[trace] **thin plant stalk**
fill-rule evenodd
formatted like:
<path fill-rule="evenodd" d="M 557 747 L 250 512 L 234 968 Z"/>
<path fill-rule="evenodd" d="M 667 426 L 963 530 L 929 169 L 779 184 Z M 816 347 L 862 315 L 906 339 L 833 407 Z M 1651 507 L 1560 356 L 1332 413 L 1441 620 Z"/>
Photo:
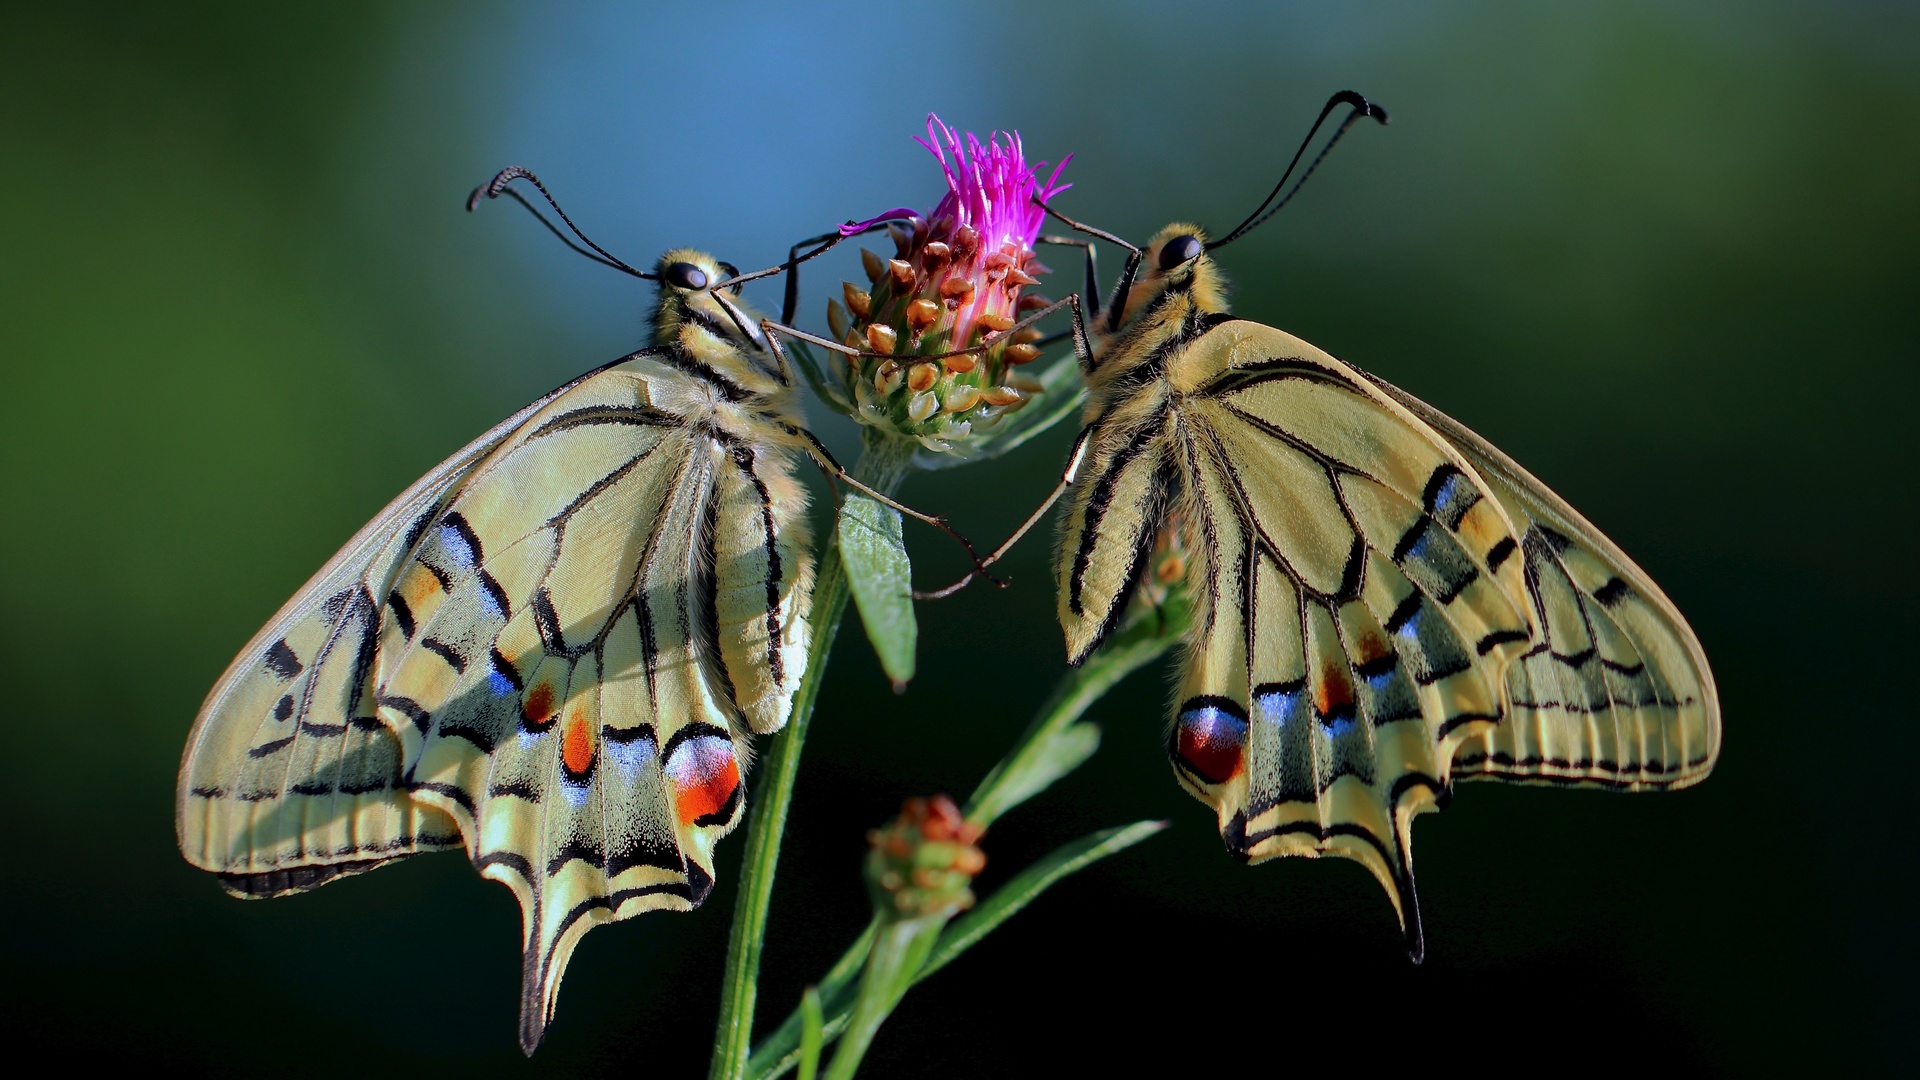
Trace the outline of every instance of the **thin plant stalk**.
<path fill-rule="evenodd" d="M 1189 613 L 1185 599 L 1175 598 L 1162 607 L 1142 610 L 1119 634 L 1079 668 L 1071 670 L 1059 682 L 1016 743 L 974 791 L 967 808 L 968 819 L 983 826 L 1034 795 L 1085 757 L 1068 750 L 1069 761 L 1047 762 L 1048 750 L 1074 729 L 1087 709 L 1122 680 L 1167 653 L 1183 635 Z M 873 947 L 877 925 L 869 925 L 820 983 L 820 996 L 826 1019 L 821 1029 L 824 1041 L 833 1042 L 847 1030 L 854 1009 L 854 974 L 861 970 Z M 804 1018 L 797 1008 L 757 1049 L 744 1076 L 764 1080 L 782 1075 L 797 1063 Z M 914 974 L 914 982 L 931 972 L 923 970 Z M 938 961 L 942 966 L 951 956 L 942 956 Z"/>
<path fill-rule="evenodd" d="M 937 941 L 946 919 L 944 915 L 903 920 L 879 927 L 860 986 L 861 990 L 847 1020 L 826 1075 L 826 1080 L 851 1080 L 878 1030 L 916 978 Z"/>
<path fill-rule="evenodd" d="M 710 1080 L 735 1080 L 745 1075 L 750 1050 L 760 964 L 779 853 L 809 721 L 850 593 L 837 542 L 830 534 L 817 579 L 810 619 L 813 629 L 811 652 L 785 729 L 774 737 L 761 769 L 747 835 L 738 896 L 730 933 Z M 856 479 L 890 496 L 909 472 L 914 445 L 867 429 L 862 456 L 851 472 Z"/>

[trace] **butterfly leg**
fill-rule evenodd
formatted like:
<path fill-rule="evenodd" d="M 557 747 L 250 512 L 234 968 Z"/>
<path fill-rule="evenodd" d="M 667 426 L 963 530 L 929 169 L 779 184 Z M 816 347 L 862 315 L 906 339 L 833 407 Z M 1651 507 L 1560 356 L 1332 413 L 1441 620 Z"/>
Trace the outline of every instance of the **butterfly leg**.
<path fill-rule="evenodd" d="M 1073 230 L 1114 244 L 1129 251 L 1127 261 L 1108 302 L 1108 334 L 1117 331 L 1125 305 L 1125 300 L 1136 277 L 1142 256 L 1142 249 L 1106 231 L 1075 221 L 1035 198 L 1034 202 L 1048 215 L 1060 221 Z"/>
<path fill-rule="evenodd" d="M 1042 519 L 1075 481 L 1085 455 L 1087 439 L 1093 428 L 1089 424 L 1077 438 L 1061 478 L 1047 498 L 1015 531 L 1010 537 L 978 564 L 980 571 L 998 561 Z M 1004 333 L 1010 334 L 1064 307 L 1071 311 L 1072 325 L 1066 333 L 1072 337 L 1077 358 L 1084 370 L 1091 370 L 1092 362 L 1079 293 L 1071 295 L 1036 312 Z M 970 573 L 959 580 L 941 589 L 914 593 L 914 599 L 940 599 L 953 594 L 970 584 L 974 574 Z"/>
<path fill-rule="evenodd" d="M 955 583 L 937 590 L 913 592 L 914 599 L 937 599 L 949 596 L 970 584 L 975 576 L 983 576 L 1003 588 L 1005 584 L 987 570 L 1039 521 L 1072 483 L 1084 453 L 1085 431 L 1081 435 L 1062 480 L 1041 507 L 1022 524 L 1012 536 L 983 561 L 970 542 L 942 518 L 918 512 L 883 495 L 854 479 L 838 464 L 811 433 L 795 429 L 806 438 L 822 468 L 866 494 L 910 516 L 946 531 L 962 543 L 974 563 L 974 569 Z M 1006 329 L 985 337 L 979 345 L 949 353 L 924 355 L 916 358 L 930 360 L 984 350 L 1062 309 L 1068 310 L 1072 320 L 1070 334 L 1078 362 L 1084 371 L 1092 368 L 1092 355 L 1083 315 L 1081 296 L 1077 292 L 1036 311 Z M 862 350 L 764 318 L 760 324 L 784 371 L 791 367 L 778 338 L 786 336 L 840 353 L 851 359 L 863 357 L 887 357 L 891 355 Z"/>
<path fill-rule="evenodd" d="M 975 567 L 967 576 L 982 575 L 1000 585 L 1005 585 L 990 574 L 970 540 L 951 526 L 944 517 L 924 513 L 897 501 L 857 479 L 836 460 L 817 437 L 804 428 L 790 427 L 790 431 L 803 439 L 812 457 L 827 475 L 908 516 L 946 532 L 962 545 Z M 866 355 L 845 345 L 764 318 L 759 325 L 784 368 L 789 364 L 779 340 L 783 336 L 789 336 L 851 356 Z"/>
<path fill-rule="evenodd" d="M 984 568 L 998 561 L 1037 524 L 1043 519 L 1055 504 L 1076 481 L 1079 469 L 1084 461 L 1088 437 L 1095 427 L 1088 424 L 1077 437 L 1060 480 L 1053 490 L 1035 511 L 1019 526 L 1009 538 L 983 559 L 978 560 L 979 572 L 984 574 Z M 972 582 L 975 573 L 971 573 L 944 588 L 927 592 L 915 591 L 913 597 L 919 600 L 942 599 L 959 591 Z M 990 575 L 986 575 L 991 580 L 998 581 Z"/>
<path fill-rule="evenodd" d="M 1059 235 L 1048 234 L 1039 236 L 1035 243 L 1053 245 L 1078 247 L 1084 250 L 1084 282 L 1081 294 L 1084 298 L 1087 318 L 1097 321 L 1101 311 L 1096 259 L 1096 250 L 1092 242 Z M 1048 344 L 1062 339 L 1063 334 L 1056 334 L 1035 343 L 1043 348 Z"/>
<path fill-rule="evenodd" d="M 1091 350 L 1080 314 L 1080 299 L 1078 294 L 1072 295 L 1034 312 L 1003 330 L 986 336 L 977 345 L 938 353 L 917 353 L 904 356 L 911 361 L 933 361 L 982 352 L 1004 342 L 1041 319 L 1064 308 L 1072 307 L 1075 325 L 1074 336 L 1076 354 L 1084 368 L 1091 363 Z M 858 349 L 769 319 L 763 319 L 761 325 L 771 341 L 773 335 L 778 334 L 837 352 L 851 359 L 865 358 L 900 360 L 903 354 Z M 783 367 L 788 363 L 783 351 L 776 347 Z"/>
<path fill-rule="evenodd" d="M 798 295 L 797 266 L 832 249 L 845 240 L 877 231 L 893 223 L 893 219 L 874 221 L 854 232 L 844 233 L 838 230 L 801 240 L 791 246 L 786 261 L 761 270 L 736 275 L 715 284 L 716 298 L 719 290 L 783 272 L 788 274 L 783 299 L 781 322 L 791 324 L 798 308 Z M 820 245 L 802 255 L 800 250 L 812 245 Z"/>

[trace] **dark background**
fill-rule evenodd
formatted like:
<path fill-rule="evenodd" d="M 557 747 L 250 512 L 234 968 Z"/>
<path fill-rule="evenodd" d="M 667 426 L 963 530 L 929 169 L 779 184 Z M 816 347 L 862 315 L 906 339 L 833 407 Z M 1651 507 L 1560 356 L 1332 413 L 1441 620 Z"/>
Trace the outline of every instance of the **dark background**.
<path fill-rule="evenodd" d="M 1292 209 L 1224 255 L 1239 312 L 1288 329 L 1427 398 L 1491 437 L 1609 531 L 1674 597 L 1703 639 L 1724 699 L 1725 755 L 1703 787 L 1663 797 L 1473 786 L 1416 832 L 1430 958 L 1410 967 L 1384 896 L 1356 863 L 1290 860 L 1246 870 L 1224 856 L 1206 811 L 1177 789 L 1160 749 L 1162 676 L 1143 673 L 1098 707 L 1108 744 L 1087 768 L 999 825 L 985 885 L 1087 829 L 1157 816 L 1173 830 L 1061 886 L 909 999 L 875 1044 L 871 1075 L 1010 1075 L 1172 1058 L 1191 1072 L 1428 1067 L 1877 1071 L 1915 1062 L 1911 785 L 1916 751 L 1913 422 L 1920 249 L 1920 21 L 1895 5 L 1480 4 L 1328 10 L 1248 3 L 1193 11 L 1092 3 L 1073 5 L 688 5 L 643 16 L 609 5 L 328 6 L 286 16 L 248 6 L 11 11 L 0 39 L 0 140 L 10 191 L 0 222 L 0 676 L 7 744 L 0 1021 L 10 1046 L 207 1072 L 696 1075 L 704 1070 L 740 847 L 726 842 L 714 901 L 690 916 L 652 915 L 593 933 L 575 958 L 548 1043 L 528 1065 L 513 1044 L 519 920 L 510 896 L 451 854 L 421 859 L 288 901 L 237 903 L 177 857 L 172 834 L 173 772 L 197 703 L 238 646 L 355 528 L 414 477 L 525 400 L 641 341 L 642 289 L 567 253 L 509 205 L 462 213 L 465 191 L 510 162 L 534 167 L 596 239 L 635 262 L 688 243 L 749 267 L 835 221 L 938 198 L 938 171 L 910 140 L 930 108 L 963 128 L 1019 127 L 1034 159 L 1076 152 L 1063 208 L 1138 240 L 1175 217 L 1229 226 L 1258 200 L 1326 94 L 1350 85 L 1392 108 L 1392 127 L 1357 129 Z M 921 677 L 896 699 L 857 632 L 844 634 L 804 767 L 773 914 L 761 1017 L 780 1017 L 864 922 L 863 835 L 910 794 L 967 790 L 1006 747 L 1061 670 L 1044 543 L 1029 543 L 1011 565 L 1015 587 L 922 607 Z M 906 497 L 996 538 L 1049 486 L 1068 437 L 1065 431 L 999 464 L 911 480 Z M 811 276 L 804 321 L 814 327 L 851 258 Z M 957 565 L 937 536 L 909 534 L 929 582 Z M 814 408 L 817 426 L 847 449 L 851 425 Z"/>

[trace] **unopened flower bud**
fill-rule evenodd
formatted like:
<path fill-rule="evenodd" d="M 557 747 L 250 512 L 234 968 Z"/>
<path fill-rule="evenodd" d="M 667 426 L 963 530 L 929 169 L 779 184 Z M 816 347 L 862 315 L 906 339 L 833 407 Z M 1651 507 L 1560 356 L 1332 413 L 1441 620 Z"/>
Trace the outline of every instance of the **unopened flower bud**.
<path fill-rule="evenodd" d="M 939 405 L 938 400 L 932 392 L 922 392 L 914 395 L 909 403 L 907 411 L 910 419 L 916 422 L 924 422 L 938 410 Z"/>
<path fill-rule="evenodd" d="M 871 297 L 869 293 L 859 289 L 850 282 L 843 282 L 843 295 L 847 309 L 857 318 L 863 320 L 869 318 L 871 314 Z"/>
<path fill-rule="evenodd" d="M 965 820 L 951 799 L 939 795 L 931 799 L 907 799 L 899 816 L 884 829 L 870 831 L 866 873 L 878 915 L 887 920 L 927 917 L 949 918 L 973 905 L 972 879 L 985 868 L 986 857 L 978 845 L 983 830 Z"/>
<path fill-rule="evenodd" d="M 880 324 L 869 324 L 864 332 L 871 351 L 889 355 L 894 351 L 897 341 L 897 332 L 891 327 Z"/>
<path fill-rule="evenodd" d="M 1004 355 L 1006 363 L 1016 365 L 1029 363 L 1041 356 L 1041 351 L 1037 346 L 1030 344 L 1015 344 L 1007 346 Z"/>
<path fill-rule="evenodd" d="M 863 247 L 860 252 L 864 270 L 871 283 L 877 283 L 885 268 L 885 261 L 879 254 Z"/>
<path fill-rule="evenodd" d="M 888 260 L 888 267 L 895 285 L 900 288 L 910 287 L 914 278 L 914 270 L 911 263 L 903 259 Z"/>
<path fill-rule="evenodd" d="M 916 333 L 923 331 L 933 324 L 940 316 L 940 305 L 930 300 L 922 298 L 913 300 L 906 308 L 906 318 L 909 328 Z"/>

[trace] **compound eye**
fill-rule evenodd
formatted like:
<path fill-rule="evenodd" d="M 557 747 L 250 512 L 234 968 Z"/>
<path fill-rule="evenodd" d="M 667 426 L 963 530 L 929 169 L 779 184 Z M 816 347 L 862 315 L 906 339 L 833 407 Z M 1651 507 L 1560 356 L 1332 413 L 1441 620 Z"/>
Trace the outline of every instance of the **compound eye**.
<path fill-rule="evenodd" d="M 1204 250 L 1203 244 L 1197 237 L 1190 235 L 1181 235 L 1169 239 L 1163 246 L 1158 258 L 1159 270 L 1168 271 L 1199 256 Z"/>
<path fill-rule="evenodd" d="M 709 282 L 707 274 L 698 266 L 685 262 L 678 262 L 668 265 L 662 276 L 667 283 L 683 289 L 696 290 L 705 289 Z"/>
<path fill-rule="evenodd" d="M 728 279 L 739 277 L 740 270 L 731 263 L 720 262 L 716 266 L 723 278 Z M 736 283 L 726 287 L 726 291 L 738 296 L 742 288 L 742 284 Z"/>

